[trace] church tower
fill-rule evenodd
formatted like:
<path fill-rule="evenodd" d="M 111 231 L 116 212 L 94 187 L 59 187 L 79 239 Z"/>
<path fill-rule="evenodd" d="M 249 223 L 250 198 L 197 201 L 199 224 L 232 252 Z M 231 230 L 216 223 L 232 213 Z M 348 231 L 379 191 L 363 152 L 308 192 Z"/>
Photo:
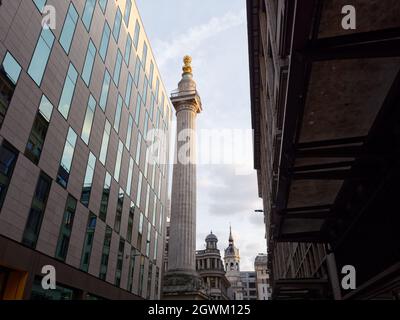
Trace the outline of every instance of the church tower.
<path fill-rule="evenodd" d="M 231 284 L 231 288 L 229 289 L 231 297 L 231 299 L 236 300 L 243 300 L 243 286 L 241 281 L 240 272 L 240 258 L 239 249 L 234 246 L 234 240 L 231 227 L 230 226 L 229 244 L 225 251 L 224 260 L 226 271 L 226 276 Z"/>

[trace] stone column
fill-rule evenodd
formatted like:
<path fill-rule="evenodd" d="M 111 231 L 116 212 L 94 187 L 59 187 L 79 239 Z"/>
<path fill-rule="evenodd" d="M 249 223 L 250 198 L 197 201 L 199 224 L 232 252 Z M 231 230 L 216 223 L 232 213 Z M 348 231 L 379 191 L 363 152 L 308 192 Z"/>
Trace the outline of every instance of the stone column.
<path fill-rule="evenodd" d="M 201 277 L 196 272 L 196 157 L 196 139 L 195 135 L 197 114 L 202 111 L 201 102 L 192 73 L 191 57 L 185 56 L 182 78 L 178 85 L 178 89 L 171 95 L 171 101 L 176 111 L 177 123 L 176 155 L 173 171 L 173 176 L 171 200 L 171 214 L 168 259 L 168 269 L 164 278 L 163 299 L 205 299 L 206 295 L 202 287 Z"/>
<path fill-rule="evenodd" d="M 169 246 L 169 258 L 168 271 L 177 271 L 187 273 L 196 273 L 195 261 L 196 239 L 196 166 L 195 162 L 196 158 L 196 141 L 194 133 L 196 128 L 195 124 L 197 111 L 195 105 L 183 103 L 176 108 L 177 124 L 177 130 L 176 149 L 178 153 L 176 158 L 177 162 L 174 166 L 173 172 L 171 210 L 171 220 Z"/>

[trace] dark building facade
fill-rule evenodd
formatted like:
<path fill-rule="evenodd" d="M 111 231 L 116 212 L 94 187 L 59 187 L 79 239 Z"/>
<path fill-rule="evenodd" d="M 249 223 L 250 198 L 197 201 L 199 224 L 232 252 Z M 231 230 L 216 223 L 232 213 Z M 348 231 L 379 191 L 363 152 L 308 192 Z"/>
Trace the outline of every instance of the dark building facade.
<path fill-rule="evenodd" d="M 399 143 L 400 53 L 399 49 L 400 21 L 400 3 L 396 1 L 357 1 L 283 0 L 247 0 L 250 68 L 252 125 L 254 130 L 254 160 L 258 176 L 259 194 L 263 199 L 273 299 L 308 299 L 319 298 L 352 299 L 399 299 L 400 243 L 398 230 L 400 223 L 394 190 L 400 173 L 398 150 Z M 343 266 L 354 266 L 356 273 L 356 290 L 345 290 L 340 286 Z M 344 8 L 351 3 L 356 19 L 356 29 L 344 29 L 342 22 L 348 12 Z"/>
<path fill-rule="evenodd" d="M 94 0 L 15 0 L 3 1 L 0 9 L 0 299 L 157 299 L 160 295 L 168 177 L 168 168 L 162 156 L 168 159 L 168 138 L 161 146 L 159 155 L 154 162 L 149 161 L 148 149 L 153 142 L 146 134 L 152 129 L 161 129 L 169 136 L 171 107 L 134 1 Z M 57 290 L 44 290 L 41 285 L 42 269 L 46 265 L 55 266 Z M 55 28 L 51 28 L 55 17 Z"/>

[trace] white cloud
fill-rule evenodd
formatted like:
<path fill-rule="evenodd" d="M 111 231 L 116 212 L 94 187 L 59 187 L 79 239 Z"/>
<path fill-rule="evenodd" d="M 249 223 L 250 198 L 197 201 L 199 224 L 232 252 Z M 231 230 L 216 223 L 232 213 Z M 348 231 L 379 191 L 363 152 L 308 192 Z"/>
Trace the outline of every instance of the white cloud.
<path fill-rule="evenodd" d="M 157 39 L 154 44 L 155 52 L 158 52 L 157 59 L 158 64 L 161 68 L 168 60 L 182 57 L 182 53 L 189 49 L 194 52 L 204 42 L 209 38 L 229 29 L 245 23 L 246 19 L 246 15 L 245 10 L 242 10 L 238 13 L 229 12 L 220 17 L 214 17 L 205 24 L 193 27 L 186 32 L 176 36 L 173 41 L 168 41 Z"/>

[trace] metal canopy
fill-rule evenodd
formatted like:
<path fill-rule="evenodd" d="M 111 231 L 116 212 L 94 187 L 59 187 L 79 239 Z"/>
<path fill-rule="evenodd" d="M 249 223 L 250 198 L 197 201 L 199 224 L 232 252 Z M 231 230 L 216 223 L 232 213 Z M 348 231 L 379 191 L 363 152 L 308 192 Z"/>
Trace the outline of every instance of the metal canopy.
<path fill-rule="evenodd" d="M 287 242 L 335 242 L 340 233 L 336 225 L 338 217 L 348 205 L 348 198 L 357 191 L 362 181 L 373 177 L 376 166 L 382 163 L 382 153 L 388 153 L 383 144 L 380 151 L 371 147 L 369 142 L 379 129 L 383 129 L 388 123 L 384 114 L 394 107 L 397 101 L 393 96 L 400 90 L 397 86 L 400 63 L 400 28 L 393 28 L 318 38 L 319 24 L 326 8 L 318 0 L 309 0 L 297 5 L 293 27 L 292 53 L 289 75 L 280 155 L 279 170 L 272 221 L 275 226 L 273 235 L 275 240 Z M 356 219 L 356 215 L 348 214 L 351 218 L 348 223 Z M 339 222 L 344 232 L 343 222 Z M 316 11 L 321 16 L 315 17 Z"/>

